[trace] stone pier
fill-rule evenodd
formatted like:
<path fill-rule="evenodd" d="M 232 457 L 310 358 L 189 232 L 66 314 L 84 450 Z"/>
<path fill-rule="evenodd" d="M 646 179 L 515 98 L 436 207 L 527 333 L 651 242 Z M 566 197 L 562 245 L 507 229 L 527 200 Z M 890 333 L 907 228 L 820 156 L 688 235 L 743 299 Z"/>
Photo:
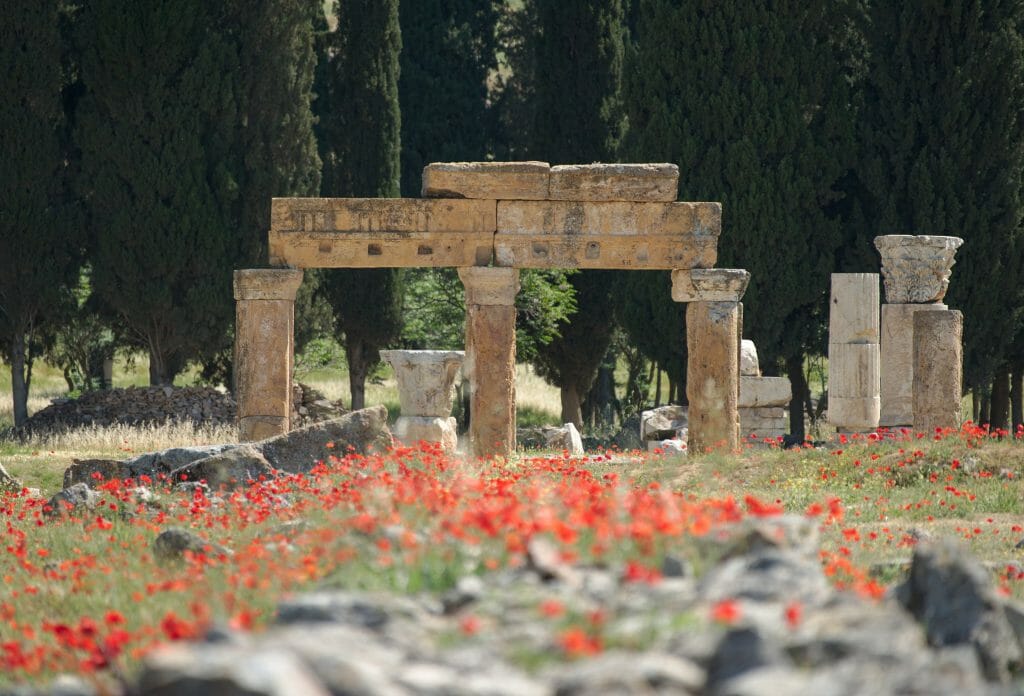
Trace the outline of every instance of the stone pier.
<path fill-rule="evenodd" d="M 844 273 L 831 275 L 829 342 L 829 377 L 828 410 L 829 422 L 841 432 L 873 431 L 878 428 L 880 411 L 879 328 L 879 274 L 857 273 Z"/>
<path fill-rule="evenodd" d="M 470 391 L 470 441 L 473 454 L 479 457 L 508 456 L 515 450 L 515 322 L 516 318 L 515 297 L 519 290 L 519 270 L 512 268 L 484 267 L 462 267 L 458 272 L 466 291 L 466 352 L 465 371 Z"/>
<path fill-rule="evenodd" d="M 451 416 L 454 380 L 463 363 L 464 355 L 462 351 L 412 350 L 382 350 L 379 357 L 392 366 L 398 384 L 401 413 L 395 424 L 395 437 L 404 443 L 411 444 L 419 441 L 440 442 L 443 451 L 450 453 L 455 451 L 457 444 L 456 419 Z"/>
<path fill-rule="evenodd" d="M 915 313 L 913 320 L 913 342 L 914 372 L 912 397 L 913 427 L 916 432 L 933 433 L 936 429 L 949 428 L 958 429 L 960 425 L 960 409 L 962 389 L 962 332 L 963 320 L 961 312 L 953 310 Z"/>
<path fill-rule="evenodd" d="M 717 448 L 738 449 L 740 444 L 739 417 L 738 412 L 741 315 L 742 311 L 740 302 L 749 282 L 749 272 L 739 269 L 695 269 L 672 272 L 672 297 L 674 301 L 688 303 L 686 312 L 688 357 L 687 374 L 687 387 L 689 430 L 689 452 L 702 453 Z"/>
<path fill-rule="evenodd" d="M 956 251 L 963 242 L 960 238 L 941 236 L 888 235 L 875 238 L 875 245 L 881 256 L 886 302 L 881 308 L 880 372 L 881 378 L 881 401 L 880 424 L 887 427 L 910 426 L 914 420 L 912 404 L 915 362 L 913 353 L 914 335 L 913 330 L 915 313 L 923 311 L 944 311 L 948 309 L 942 302 L 947 289 Z"/>
<path fill-rule="evenodd" d="M 240 441 L 253 441 L 287 433 L 290 426 L 294 323 L 294 301 L 303 277 L 302 270 L 278 269 L 250 269 L 234 271 L 234 296 L 236 300 L 236 333 L 234 363 L 239 434 Z"/>

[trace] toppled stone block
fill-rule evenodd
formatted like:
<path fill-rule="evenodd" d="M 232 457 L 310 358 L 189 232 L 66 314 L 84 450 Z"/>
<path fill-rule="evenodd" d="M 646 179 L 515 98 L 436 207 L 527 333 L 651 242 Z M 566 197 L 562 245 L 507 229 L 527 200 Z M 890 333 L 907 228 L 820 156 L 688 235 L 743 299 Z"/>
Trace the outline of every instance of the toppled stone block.
<path fill-rule="evenodd" d="M 659 441 L 676 438 L 688 427 L 688 420 L 687 407 L 676 405 L 669 405 L 642 412 L 640 422 L 640 436 L 642 441 L 649 441 L 654 440 Z"/>
<path fill-rule="evenodd" d="M 550 187 L 549 200 L 666 202 L 677 200 L 679 172 L 676 164 L 591 164 L 587 165 L 563 165 L 552 167 L 550 173 Z"/>
<path fill-rule="evenodd" d="M 59 517 L 82 509 L 93 510 L 99 501 L 100 495 L 83 483 L 78 483 L 60 491 L 49 499 L 44 509 L 44 514 L 50 517 Z"/>
<path fill-rule="evenodd" d="M 391 433 L 387 425 L 387 410 L 382 404 L 350 413 L 340 418 L 322 422 L 292 431 L 283 435 L 253 444 L 274 468 L 291 473 L 307 472 L 319 461 L 324 459 L 331 451 L 340 456 L 352 451 L 361 454 L 386 451 L 392 444 Z M 333 443 L 333 450 L 328 449 L 327 443 Z"/>
<path fill-rule="evenodd" d="M 790 379 L 783 377 L 756 377 L 740 376 L 739 408 L 753 408 L 779 406 L 787 406 L 791 400 L 792 394 Z"/>
<path fill-rule="evenodd" d="M 688 429 L 684 428 L 682 430 L 681 437 L 671 439 L 647 441 L 647 451 L 652 453 L 656 450 L 665 455 L 682 454 L 686 454 L 688 451 L 687 443 Z"/>
<path fill-rule="evenodd" d="M 545 442 L 547 448 L 566 451 L 575 456 L 584 455 L 584 448 L 580 434 L 573 423 L 565 423 L 563 426 L 555 428 L 544 428 Z"/>
<path fill-rule="evenodd" d="M 275 474 L 274 468 L 255 445 L 244 444 L 196 461 L 174 470 L 170 476 L 173 481 L 183 480 L 204 481 L 212 488 L 223 486 L 231 487 L 264 478 L 272 478 Z"/>

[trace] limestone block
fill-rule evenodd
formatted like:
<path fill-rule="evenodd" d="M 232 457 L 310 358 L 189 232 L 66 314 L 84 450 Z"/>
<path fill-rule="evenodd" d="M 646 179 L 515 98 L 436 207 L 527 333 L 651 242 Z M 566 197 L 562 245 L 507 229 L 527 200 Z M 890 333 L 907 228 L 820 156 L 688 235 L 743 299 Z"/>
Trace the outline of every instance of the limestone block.
<path fill-rule="evenodd" d="M 550 192 L 548 197 L 553 200 L 594 201 L 643 201 L 664 202 L 675 201 L 677 197 L 679 173 L 678 166 L 674 164 L 591 164 L 587 165 L 564 165 L 552 167 L 550 174 Z"/>
<path fill-rule="evenodd" d="M 926 304 L 882 304 L 881 309 L 880 373 L 881 416 L 880 425 L 888 427 L 912 425 L 913 420 L 912 406 L 914 365 L 913 350 L 913 315 L 920 311 L 943 311 L 949 308 L 943 303 Z"/>
<path fill-rule="evenodd" d="M 879 274 L 863 273 L 837 273 L 831 275 L 829 342 L 837 344 L 850 343 L 879 343 Z"/>
<path fill-rule="evenodd" d="M 681 430 L 687 427 L 688 422 L 687 407 L 679 405 L 668 405 L 643 411 L 640 418 L 640 436 L 643 441 L 670 439 L 676 437 Z"/>
<path fill-rule="evenodd" d="M 961 312 L 954 310 L 919 312 L 914 314 L 914 335 L 913 428 L 919 432 L 931 432 L 938 428 L 959 428 L 962 385 L 962 373 L 963 351 L 962 340 L 963 318 Z"/>
<path fill-rule="evenodd" d="M 575 456 L 579 456 L 584 454 L 584 450 L 580 434 L 573 423 L 564 423 L 562 427 L 545 429 L 544 434 L 546 448 L 566 451 Z"/>
<path fill-rule="evenodd" d="M 298 289 L 301 284 L 303 277 L 302 271 L 287 269 L 245 269 L 234 271 L 233 278 L 234 300 L 289 300 L 294 301 Z"/>
<path fill-rule="evenodd" d="M 792 395 L 790 380 L 784 377 L 749 377 L 740 375 L 740 385 L 739 408 L 751 408 L 789 405 Z"/>
<path fill-rule="evenodd" d="M 845 431 L 868 431 L 877 429 L 880 415 L 880 400 L 879 396 L 847 398 L 834 396 L 830 393 L 828 399 L 828 421 L 839 429 Z"/>
<path fill-rule="evenodd" d="M 448 453 L 454 452 L 457 445 L 457 423 L 455 417 L 401 416 L 396 420 L 394 432 L 396 439 L 405 444 L 411 445 L 421 441 L 441 443 L 442 449 Z"/>
<path fill-rule="evenodd" d="M 689 448 L 698 454 L 719 447 L 734 451 L 739 445 L 738 401 L 739 397 L 739 306 L 737 302 L 718 302 L 698 301 L 687 304 L 687 344 L 688 348 L 687 385 L 689 432 Z"/>
<path fill-rule="evenodd" d="M 754 432 L 760 435 L 765 432 L 781 430 L 785 432 L 788 428 L 789 422 L 787 408 L 769 407 L 767 408 L 739 408 L 739 414 L 741 433 L 745 435 Z"/>
<path fill-rule="evenodd" d="M 879 344 L 875 343 L 862 344 L 858 343 L 839 344 L 829 343 L 829 394 L 839 397 L 871 397 L 880 395 L 880 359 Z"/>
<path fill-rule="evenodd" d="M 478 305 L 509 306 L 514 305 L 516 295 L 520 289 L 518 269 L 508 268 L 485 267 L 467 267 L 458 269 L 458 274 L 464 285 L 467 305 Z"/>
<path fill-rule="evenodd" d="M 541 201 L 499 201 L 497 207 L 497 233 L 494 239 L 495 263 L 500 266 L 524 268 L 555 268 L 559 267 L 640 269 L 705 268 L 713 266 L 717 259 L 717 244 L 721 229 L 721 205 L 716 203 L 601 202 Z"/>
<path fill-rule="evenodd" d="M 269 252 L 271 263 L 301 268 L 370 267 L 421 267 L 486 265 L 491 260 L 496 222 L 496 203 L 492 200 L 428 199 L 308 198 L 276 198 L 272 200 Z"/>
<path fill-rule="evenodd" d="M 947 290 L 956 251 L 964 242 L 961 238 L 949 236 L 913 235 L 887 235 L 874 238 L 874 243 L 881 256 L 886 301 L 895 304 L 941 302 Z"/>
<path fill-rule="evenodd" d="M 450 415 L 453 403 L 453 387 L 455 378 L 461 369 L 465 354 L 461 351 L 401 350 L 382 350 L 380 354 L 381 359 L 392 366 L 398 386 L 401 409 L 404 416 L 445 417 Z"/>
<path fill-rule="evenodd" d="M 660 450 L 662 454 L 667 455 L 687 454 L 688 450 L 685 432 L 682 437 L 662 440 L 653 440 L 647 441 L 647 451 L 652 453 L 656 450 Z"/>
<path fill-rule="evenodd" d="M 712 302 L 739 302 L 748 287 L 750 275 L 746 270 L 739 269 L 695 268 L 691 270 L 673 270 L 671 275 L 672 279 L 672 299 L 677 302 L 707 301 Z"/>
<path fill-rule="evenodd" d="M 546 162 L 524 161 L 520 162 L 457 162 L 428 164 L 423 171 L 421 195 L 425 198 L 456 198 L 498 200 L 543 200 L 548 198 L 550 165 Z"/>
<path fill-rule="evenodd" d="M 752 340 L 746 339 L 741 340 L 740 357 L 740 372 L 741 376 L 759 377 L 761 374 L 756 346 Z"/>

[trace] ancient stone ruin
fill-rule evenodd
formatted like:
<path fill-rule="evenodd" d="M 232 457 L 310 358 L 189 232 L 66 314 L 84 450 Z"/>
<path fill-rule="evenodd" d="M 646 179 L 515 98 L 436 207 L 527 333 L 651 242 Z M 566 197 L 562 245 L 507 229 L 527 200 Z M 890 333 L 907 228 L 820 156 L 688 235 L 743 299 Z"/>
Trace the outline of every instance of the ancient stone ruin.
<path fill-rule="evenodd" d="M 455 378 L 462 367 L 464 355 L 461 351 L 401 350 L 380 351 L 380 358 L 392 366 L 398 385 L 401 415 L 396 421 L 394 433 L 401 442 L 414 443 L 420 441 L 439 442 L 445 452 L 454 453 L 457 443 L 456 419 L 450 416 L 453 403 L 453 390 Z"/>
<path fill-rule="evenodd" d="M 759 440 L 781 438 L 788 432 L 788 415 L 787 408 L 791 400 L 792 392 L 790 379 L 783 377 L 767 377 L 761 375 L 758 356 L 755 344 L 749 340 L 742 340 L 740 358 L 740 381 L 739 414 L 741 433 L 745 438 L 755 434 Z"/>
<path fill-rule="evenodd" d="M 236 364 L 240 437 L 247 441 L 288 431 L 294 297 L 304 268 L 457 267 L 467 293 L 466 372 L 469 380 L 472 451 L 478 456 L 509 455 L 515 448 L 515 299 L 519 268 L 672 270 L 672 300 L 687 303 L 688 383 L 690 448 L 699 451 L 718 446 L 739 447 L 739 352 L 741 299 L 750 277 L 746 270 L 714 269 L 721 226 L 721 204 L 677 202 L 678 168 L 670 164 L 606 164 L 554 166 L 541 162 L 434 163 L 425 167 L 422 199 L 281 198 L 272 200 L 269 246 L 272 269 L 235 271 L 237 309 Z"/>
<path fill-rule="evenodd" d="M 879 346 L 879 274 L 859 273 L 833 274 L 830 302 L 829 349 L 829 421 L 841 432 L 859 432 L 876 430 L 879 425 L 880 401 Z"/>

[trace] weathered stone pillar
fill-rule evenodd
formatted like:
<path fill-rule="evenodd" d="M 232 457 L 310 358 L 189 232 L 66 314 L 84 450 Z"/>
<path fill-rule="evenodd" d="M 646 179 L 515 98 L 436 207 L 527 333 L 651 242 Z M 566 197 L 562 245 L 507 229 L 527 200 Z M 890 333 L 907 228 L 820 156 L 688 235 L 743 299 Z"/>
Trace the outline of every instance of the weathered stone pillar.
<path fill-rule="evenodd" d="M 940 236 L 887 235 L 875 238 L 875 245 L 881 255 L 886 301 L 881 308 L 881 336 L 880 347 L 881 401 L 880 424 L 887 427 L 908 426 L 913 422 L 912 396 L 914 379 L 913 330 L 915 313 L 922 311 L 945 311 L 948 307 L 941 302 L 947 289 L 956 251 L 963 242 L 961 238 Z"/>
<path fill-rule="evenodd" d="M 465 372 L 470 387 L 470 441 L 473 454 L 479 457 L 508 456 L 514 451 L 516 442 L 515 382 L 515 297 L 520 288 L 518 268 L 466 267 L 458 270 L 466 292 L 466 351 Z"/>
<path fill-rule="evenodd" d="M 461 351 L 411 350 L 381 350 L 380 357 L 392 366 L 398 384 L 401 413 L 395 424 L 395 437 L 407 444 L 422 440 L 441 443 L 443 451 L 450 453 L 455 451 L 457 443 L 456 419 L 450 415 L 453 403 L 453 387 L 455 377 L 463 363 L 465 354 Z"/>
<path fill-rule="evenodd" d="M 962 332 L 963 320 L 961 312 L 955 310 L 918 312 L 913 316 L 913 344 L 914 370 L 912 404 L 914 431 L 930 433 L 939 428 L 959 429 L 962 386 Z"/>
<path fill-rule="evenodd" d="M 282 269 L 254 269 L 234 271 L 234 296 L 236 300 L 236 330 L 234 356 L 235 390 L 240 441 L 259 440 L 288 432 L 290 424 L 294 329 L 294 300 L 303 276 L 302 270 Z"/>
<path fill-rule="evenodd" d="M 880 408 L 879 333 L 879 274 L 844 273 L 831 275 L 831 286 L 829 338 L 829 380 L 828 411 L 829 421 L 841 432 L 871 431 L 878 428 Z"/>
<path fill-rule="evenodd" d="M 749 282 L 749 272 L 739 269 L 695 269 L 672 271 L 672 300 L 687 303 L 687 387 L 689 431 L 688 448 L 691 453 L 701 453 L 716 448 L 738 449 L 740 442 L 738 409 L 741 312 L 740 300 Z"/>

